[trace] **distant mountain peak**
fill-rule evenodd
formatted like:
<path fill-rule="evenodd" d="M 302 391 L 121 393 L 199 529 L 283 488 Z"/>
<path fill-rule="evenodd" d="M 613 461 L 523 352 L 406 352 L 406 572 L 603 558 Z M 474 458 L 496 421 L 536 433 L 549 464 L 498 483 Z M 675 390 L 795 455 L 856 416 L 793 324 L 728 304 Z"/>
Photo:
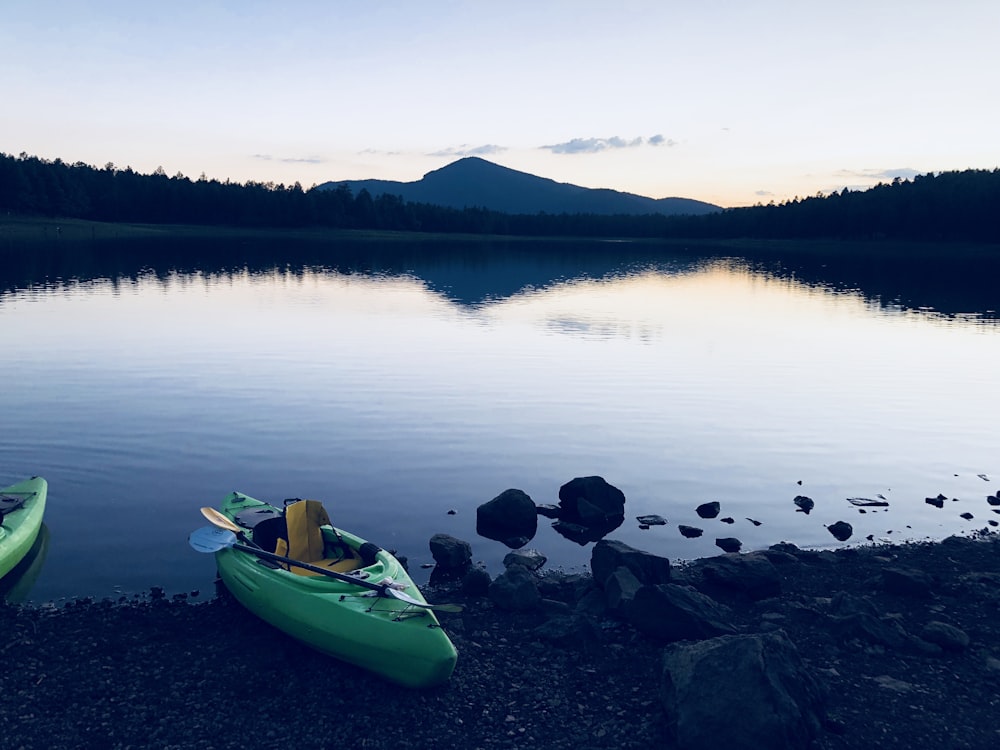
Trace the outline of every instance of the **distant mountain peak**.
<path fill-rule="evenodd" d="M 355 193 L 364 189 L 374 196 L 387 193 L 401 196 L 405 201 L 443 206 L 458 209 L 476 207 L 512 214 L 629 214 L 636 215 L 658 213 L 667 215 L 712 213 L 721 210 L 718 206 L 691 199 L 679 198 L 655 199 L 608 189 L 591 189 L 552 180 L 509 168 L 475 156 L 468 156 L 426 173 L 421 180 L 410 182 L 375 180 L 334 181 L 320 185 L 317 189 L 333 189 L 345 184 Z"/>

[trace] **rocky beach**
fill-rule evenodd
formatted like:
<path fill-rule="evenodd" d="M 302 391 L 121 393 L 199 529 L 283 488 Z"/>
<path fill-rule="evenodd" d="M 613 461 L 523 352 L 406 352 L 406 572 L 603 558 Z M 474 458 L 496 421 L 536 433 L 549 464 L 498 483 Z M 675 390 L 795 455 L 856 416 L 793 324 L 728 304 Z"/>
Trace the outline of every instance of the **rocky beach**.
<path fill-rule="evenodd" d="M 120 602 L 77 600 L 61 607 L 1 605 L 4 675 L 0 698 L 1 748 L 337 748 L 459 747 L 464 748 L 692 748 L 714 736 L 718 747 L 752 747 L 754 700 L 781 706 L 772 746 L 822 749 L 927 747 L 984 750 L 1000 743 L 1000 537 L 985 533 L 930 543 L 807 551 L 785 543 L 760 552 L 725 554 L 677 566 L 609 539 L 595 544 L 591 574 L 566 574 L 516 562 L 493 579 L 482 571 L 423 589 L 428 600 L 464 602 L 464 612 L 440 616 L 460 655 L 456 670 L 446 686 L 420 691 L 404 689 L 312 651 L 248 614 L 223 591 L 167 598 L 158 590 Z M 713 674 L 705 650 L 749 647 L 730 658 L 723 671 Z M 684 680 L 702 674 L 700 688 Z"/>

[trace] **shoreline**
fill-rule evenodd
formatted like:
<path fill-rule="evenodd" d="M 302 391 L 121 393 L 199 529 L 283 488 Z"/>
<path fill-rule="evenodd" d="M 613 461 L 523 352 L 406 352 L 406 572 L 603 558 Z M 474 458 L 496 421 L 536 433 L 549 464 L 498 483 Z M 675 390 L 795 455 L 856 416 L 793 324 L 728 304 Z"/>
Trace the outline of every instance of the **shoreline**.
<path fill-rule="evenodd" d="M 4 748 L 106 747 L 283 747 L 290 742 L 328 748 L 347 739 L 362 748 L 430 747 L 448 743 L 465 748 L 628 748 L 671 747 L 660 692 L 663 643 L 593 605 L 594 581 L 587 575 L 542 572 L 537 579 L 543 603 L 521 612 L 502 609 L 487 596 L 466 596 L 459 583 L 421 587 L 429 601 L 462 601 L 466 611 L 439 618 L 460 652 L 456 671 L 446 686 L 420 691 L 400 688 L 315 652 L 251 616 L 226 593 L 196 602 L 156 594 L 119 604 L 78 599 L 62 606 L 2 604 L 0 619 L 6 638 L 1 651 L 7 670 L 0 706 L 5 719 Z M 1000 536 L 988 534 L 978 537 L 814 552 L 779 544 L 764 552 L 713 556 L 671 568 L 672 581 L 699 590 L 729 609 L 732 626 L 740 633 L 785 632 L 808 668 L 826 687 L 827 725 L 812 747 L 818 750 L 928 746 L 984 750 L 1000 740 L 995 723 L 1000 677 Z M 866 631 L 838 632 L 839 609 L 845 601 L 861 602 L 878 614 L 876 620 L 918 637 L 931 622 L 943 622 L 969 636 L 966 647 L 910 649 Z M 780 580 L 780 594 L 757 598 L 702 575 L 711 561 L 768 555 Z M 911 570 L 914 587 L 887 586 L 886 570 Z M 568 622 L 589 623 L 583 630 L 554 627 Z"/>

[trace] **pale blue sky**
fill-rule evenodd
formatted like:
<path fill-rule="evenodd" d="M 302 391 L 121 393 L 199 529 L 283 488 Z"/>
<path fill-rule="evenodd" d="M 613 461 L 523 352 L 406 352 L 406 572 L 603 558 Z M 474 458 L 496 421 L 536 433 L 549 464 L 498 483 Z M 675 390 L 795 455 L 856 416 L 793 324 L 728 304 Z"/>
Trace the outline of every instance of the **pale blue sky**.
<path fill-rule="evenodd" d="M 919 173 L 1000 166 L 1000 43 L 1000 3 L 995 0 L 841 0 L 703 0 L 528 2 L 249 0 L 146 2 L 107 0 L 0 0 L 0 151 L 103 166 L 106 162 L 148 173 L 161 166 L 170 174 L 303 184 L 372 177 L 411 181 L 464 155 L 479 155 L 504 166 L 587 187 L 606 187 L 655 197 L 683 196 L 731 206 L 782 200 Z"/>

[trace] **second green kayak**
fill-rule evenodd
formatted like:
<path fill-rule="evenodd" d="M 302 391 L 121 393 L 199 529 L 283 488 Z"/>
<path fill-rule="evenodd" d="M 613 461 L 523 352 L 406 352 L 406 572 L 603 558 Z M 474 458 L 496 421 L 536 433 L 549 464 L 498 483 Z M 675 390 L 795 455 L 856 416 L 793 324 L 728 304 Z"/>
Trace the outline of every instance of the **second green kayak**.
<path fill-rule="evenodd" d="M 2 526 L 0 526 L 0 577 L 4 576 L 20 562 L 31 548 L 41 528 L 45 509 L 47 494 L 47 481 L 36 476 L 5 488 L 0 489 L 0 513 L 2 513 Z"/>

